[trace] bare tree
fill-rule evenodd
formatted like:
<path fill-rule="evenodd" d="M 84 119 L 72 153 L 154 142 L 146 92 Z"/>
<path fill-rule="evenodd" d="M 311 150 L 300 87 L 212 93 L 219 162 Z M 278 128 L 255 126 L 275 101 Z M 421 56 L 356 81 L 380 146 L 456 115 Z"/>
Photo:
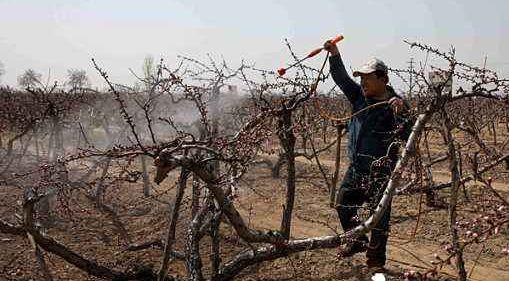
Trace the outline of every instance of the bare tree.
<path fill-rule="evenodd" d="M 85 70 L 79 69 L 71 69 L 67 70 L 67 79 L 66 84 L 73 89 L 85 88 L 90 86 L 90 82 Z"/>
<path fill-rule="evenodd" d="M 27 69 L 22 75 L 18 76 L 17 82 L 20 87 L 27 88 L 32 87 L 30 88 L 36 87 L 36 86 L 41 84 L 41 82 L 42 74 L 39 73 L 32 69 Z"/>

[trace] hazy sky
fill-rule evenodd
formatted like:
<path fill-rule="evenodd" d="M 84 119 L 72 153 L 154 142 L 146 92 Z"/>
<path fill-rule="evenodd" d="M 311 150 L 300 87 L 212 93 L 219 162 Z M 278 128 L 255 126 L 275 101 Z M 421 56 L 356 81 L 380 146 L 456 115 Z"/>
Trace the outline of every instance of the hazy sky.
<path fill-rule="evenodd" d="M 264 0 L 252 1 L 189 1 L 71 0 L 0 0 L 0 59 L 6 71 L 0 82 L 15 86 L 17 76 L 30 67 L 46 76 L 50 68 L 52 80 L 63 81 L 68 68 L 86 69 L 94 84 L 103 85 L 91 65 L 90 58 L 94 57 L 109 73 L 113 80 L 120 83 L 132 83 L 134 79 L 127 68 L 140 71 L 144 56 L 164 57 L 169 64 L 174 64 L 178 54 L 204 59 L 207 53 L 217 56 L 222 55 L 235 66 L 243 59 L 255 63 L 259 68 L 274 69 L 289 61 L 289 55 L 283 43 L 284 38 L 290 39 L 296 52 L 302 54 L 322 45 L 323 41 L 338 34 L 344 34 L 345 39 L 340 45 L 346 64 L 355 67 L 374 55 L 382 59 L 391 67 L 404 67 L 412 54 L 402 39 L 417 40 L 446 49 L 451 45 L 456 46 L 458 57 L 471 63 L 482 64 L 484 55 L 488 55 L 488 66 L 499 71 L 507 78 L 509 71 L 509 60 L 505 52 L 509 47 L 508 33 L 509 23 L 509 1 L 502 0 L 482 1 L 465 0 L 461 1 L 443 0 L 381 0 L 347 1 L 343 0 L 273 1 Z"/>

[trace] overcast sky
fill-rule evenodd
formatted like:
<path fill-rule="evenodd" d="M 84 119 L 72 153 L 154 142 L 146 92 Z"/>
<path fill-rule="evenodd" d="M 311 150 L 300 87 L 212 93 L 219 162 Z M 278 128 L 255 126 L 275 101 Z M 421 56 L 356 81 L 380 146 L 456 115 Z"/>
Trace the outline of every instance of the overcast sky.
<path fill-rule="evenodd" d="M 169 64 L 174 64 L 179 54 L 202 59 L 209 53 L 216 56 L 223 56 L 235 66 L 242 59 L 255 63 L 259 68 L 274 69 L 289 61 L 289 55 L 283 43 L 284 38 L 290 39 L 297 53 L 304 54 L 316 47 L 321 46 L 324 40 L 344 33 L 345 39 L 340 45 L 346 65 L 355 67 L 375 55 L 392 67 L 404 67 L 412 54 L 402 39 L 417 40 L 445 49 L 452 45 L 456 46 L 458 57 L 468 62 L 482 65 L 484 55 L 488 56 L 488 67 L 499 71 L 507 78 L 509 71 L 509 60 L 506 53 L 509 48 L 508 30 L 509 26 L 509 1 L 499 0 L 472 1 L 430 0 L 380 0 L 348 1 L 342 0 L 286 1 L 230 1 L 216 0 L 206 1 L 148 0 L 144 1 L 80 0 L 0 0 L 0 59 L 6 71 L 0 82 L 14 86 L 18 75 L 28 68 L 32 68 L 46 76 L 50 68 L 52 80 L 64 81 L 67 68 L 85 69 L 94 84 L 103 85 L 92 67 L 89 59 L 94 58 L 107 70 L 114 81 L 120 83 L 131 83 L 135 80 L 127 69 L 140 70 L 144 58 L 148 55 L 165 58 Z"/>

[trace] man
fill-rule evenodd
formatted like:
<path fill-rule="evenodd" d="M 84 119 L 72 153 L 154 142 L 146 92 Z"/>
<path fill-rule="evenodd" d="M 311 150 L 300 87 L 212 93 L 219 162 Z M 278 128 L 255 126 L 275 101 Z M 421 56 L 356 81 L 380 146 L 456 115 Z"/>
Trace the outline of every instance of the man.
<path fill-rule="evenodd" d="M 380 198 L 398 158 L 398 140 L 407 140 L 412 123 L 406 116 L 408 107 L 389 85 L 388 68 L 381 60 L 372 59 L 353 73 L 353 77 L 360 77 L 361 81 L 360 86 L 347 74 L 337 46 L 328 41 L 324 45 L 324 49 L 330 52 L 330 69 L 333 79 L 351 103 L 354 115 L 348 124 L 349 138 L 349 144 L 348 148 L 350 164 L 336 197 L 336 207 L 342 227 L 345 232 L 355 227 L 361 222 L 357 218 L 357 210 L 365 202 L 373 203 L 370 209 L 372 212 Z M 371 240 L 363 236 L 341 249 L 340 256 L 347 257 L 366 250 L 368 268 L 373 272 L 383 272 L 386 259 L 386 247 L 388 236 L 390 216 L 390 207 L 389 205 L 381 219 L 371 232 Z M 369 106 L 373 106 L 368 109 L 359 111 Z M 385 101 L 379 105 L 374 105 Z"/>

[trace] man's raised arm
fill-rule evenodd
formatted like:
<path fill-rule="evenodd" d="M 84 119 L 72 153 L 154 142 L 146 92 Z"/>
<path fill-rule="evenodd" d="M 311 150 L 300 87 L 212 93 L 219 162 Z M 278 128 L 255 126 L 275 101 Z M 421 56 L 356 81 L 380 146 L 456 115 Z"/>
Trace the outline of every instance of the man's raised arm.
<path fill-rule="evenodd" d="M 324 45 L 324 49 L 330 52 L 329 62 L 331 74 L 333 79 L 343 92 L 354 107 L 356 107 L 363 99 L 363 97 L 360 85 L 355 82 L 348 74 L 346 70 L 337 46 L 328 41 Z"/>

